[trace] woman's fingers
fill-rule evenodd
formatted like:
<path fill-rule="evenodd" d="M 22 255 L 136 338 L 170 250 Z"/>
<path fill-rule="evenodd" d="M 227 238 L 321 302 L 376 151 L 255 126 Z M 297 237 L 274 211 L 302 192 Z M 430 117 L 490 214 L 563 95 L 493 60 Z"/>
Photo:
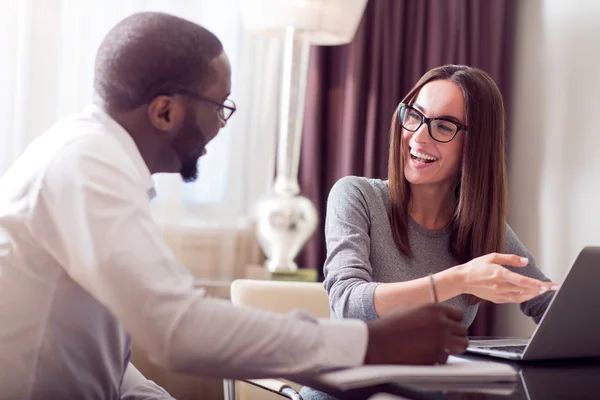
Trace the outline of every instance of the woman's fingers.
<path fill-rule="evenodd" d="M 487 256 L 489 263 L 495 266 L 502 267 L 504 271 L 504 278 L 508 281 L 514 284 L 526 288 L 524 287 L 538 288 L 542 292 L 550 290 L 557 290 L 559 285 L 554 282 L 546 282 L 524 276 L 504 268 L 502 266 L 524 267 L 528 265 L 529 259 L 512 254 L 491 253 Z"/>
<path fill-rule="evenodd" d="M 511 271 L 499 265 L 497 267 L 503 269 L 502 273 L 498 274 L 498 278 L 505 282 L 516 286 L 522 288 L 522 290 L 529 290 L 527 289 L 535 290 L 539 292 L 543 292 L 551 289 L 555 284 L 551 282 L 546 282 L 524 276 L 517 273 Z"/>
<path fill-rule="evenodd" d="M 534 298 L 550 290 L 555 290 L 555 284 L 551 282 L 545 282 L 522 276 L 516 273 L 512 272 L 501 266 L 495 266 L 500 270 L 496 277 L 492 280 L 491 286 L 489 286 L 489 295 L 484 297 L 496 303 L 521 303 Z"/>
<path fill-rule="evenodd" d="M 528 265 L 529 261 L 526 257 L 522 257 L 512 254 L 490 253 L 492 254 L 487 255 L 489 262 L 495 264 L 507 265 L 515 267 L 524 267 Z"/>
<path fill-rule="evenodd" d="M 532 299 L 540 295 L 539 293 L 523 292 L 507 292 L 505 295 L 505 302 L 510 303 L 521 303 Z"/>
<path fill-rule="evenodd" d="M 538 295 L 546 291 L 541 289 L 537 285 L 533 286 L 525 286 L 513 283 L 509 281 L 505 281 L 497 286 L 498 290 L 499 291 L 507 293 L 509 292 L 522 293 L 530 293 L 534 295 Z"/>

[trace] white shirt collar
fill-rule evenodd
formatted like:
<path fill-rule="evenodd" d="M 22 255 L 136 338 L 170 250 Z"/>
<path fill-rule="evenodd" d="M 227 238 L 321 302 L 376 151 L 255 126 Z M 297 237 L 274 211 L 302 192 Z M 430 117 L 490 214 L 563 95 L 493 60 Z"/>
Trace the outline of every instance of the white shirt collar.
<path fill-rule="evenodd" d="M 141 155 L 137 146 L 131 136 L 123 127 L 101 108 L 94 104 L 89 104 L 84 110 L 84 115 L 96 120 L 103 124 L 108 132 L 114 135 L 114 136 L 123 147 L 126 152 L 130 157 L 140 177 L 143 181 L 144 186 L 146 186 L 149 198 L 152 199 L 156 196 L 156 192 L 152 178 L 152 175 Z"/>

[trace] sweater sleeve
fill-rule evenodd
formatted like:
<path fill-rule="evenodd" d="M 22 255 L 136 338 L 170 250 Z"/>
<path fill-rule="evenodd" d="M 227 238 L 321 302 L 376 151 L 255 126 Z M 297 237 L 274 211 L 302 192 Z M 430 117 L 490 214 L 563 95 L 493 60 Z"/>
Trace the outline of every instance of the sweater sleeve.
<path fill-rule="evenodd" d="M 543 281 L 550 281 L 540 270 L 537 266 L 534 257 L 528 251 L 511 228 L 507 224 L 505 244 L 505 253 L 529 258 L 529 263 L 525 268 L 511 267 L 507 266 L 511 271 L 536 279 Z M 532 318 L 538 324 L 553 297 L 555 292 L 550 291 L 520 304 L 521 311 L 526 315 Z"/>
<path fill-rule="evenodd" d="M 372 267 L 369 260 L 371 239 L 370 234 L 371 221 L 369 212 L 368 191 L 359 178 L 350 176 L 341 179 L 334 185 L 329 194 L 326 213 L 325 230 L 327 253 L 324 269 L 325 278 L 324 285 L 329 296 L 332 313 L 336 318 L 354 318 L 366 321 L 372 321 L 379 318 L 374 305 L 374 292 L 378 283 L 372 281 Z"/>

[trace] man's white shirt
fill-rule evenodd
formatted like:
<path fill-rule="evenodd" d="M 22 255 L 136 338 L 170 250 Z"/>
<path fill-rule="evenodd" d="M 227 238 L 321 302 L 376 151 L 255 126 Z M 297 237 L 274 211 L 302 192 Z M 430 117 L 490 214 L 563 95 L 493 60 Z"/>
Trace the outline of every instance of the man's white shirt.
<path fill-rule="evenodd" d="M 0 398 L 91 398 L 114 399 L 149 396 L 169 398 L 164 392 L 129 367 L 130 335 L 146 350 L 152 361 L 172 370 L 221 377 L 247 377 L 288 376 L 331 368 L 359 365 L 364 359 L 367 342 L 367 326 L 361 321 L 315 320 L 304 314 L 281 316 L 260 311 L 238 308 L 223 300 L 208 298 L 202 290 L 195 288 L 193 275 L 176 261 L 150 211 L 149 196 L 154 190 L 151 175 L 131 137 L 119 124 L 98 107 L 91 105 L 79 116 L 61 121 L 38 138 L 0 179 L 0 355 Z"/>

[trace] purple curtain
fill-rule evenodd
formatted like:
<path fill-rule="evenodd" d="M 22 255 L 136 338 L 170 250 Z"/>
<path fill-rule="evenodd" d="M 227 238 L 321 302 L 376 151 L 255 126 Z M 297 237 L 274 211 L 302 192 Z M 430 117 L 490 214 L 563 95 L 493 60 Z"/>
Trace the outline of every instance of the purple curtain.
<path fill-rule="evenodd" d="M 319 269 L 321 278 L 325 254 L 323 224 L 327 195 L 333 184 L 342 176 L 353 175 L 387 178 L 389 130 L 394 109 L 423 73 L 434 67 L 446 64 L 465 64 L 486 70 L 498 84 L 506 102 L 509 98 L 515 21 L 516 0 L 370 0 L 353 42 L 344 46 L 312 48 L 310 61 L 300 171 L 300 183 L 303 193 L 314 202 L 319 212 L 321 221 L 316 233 L 299 258 L 299 265 Z M 485 305 L 472 327 L 472 334 L 489 334 L 492 328 L 491 308 Z"/>

